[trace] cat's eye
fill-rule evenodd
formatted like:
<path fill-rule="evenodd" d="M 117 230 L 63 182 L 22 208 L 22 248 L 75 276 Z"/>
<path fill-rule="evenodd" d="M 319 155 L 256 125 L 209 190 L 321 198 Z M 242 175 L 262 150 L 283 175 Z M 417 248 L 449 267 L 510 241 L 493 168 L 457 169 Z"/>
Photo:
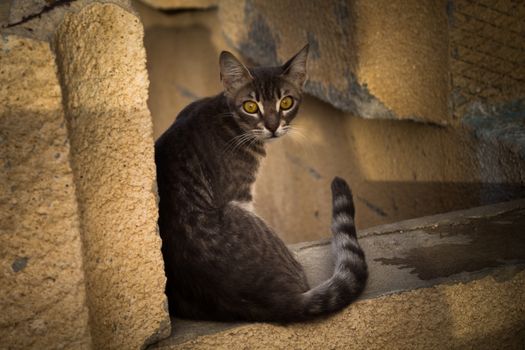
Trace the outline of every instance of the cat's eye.
<path fill-rule="evenodd" d="M 256 113 L 258 110 L 258 106 L 256 102 L 249 100 L 251 101 L 245 101 L 242 106 L 243 106 L 244 111 L 251 114 Z"/>
<path fill-rule="evenodd" d="M 280 106 L 281 110 L 286 110 L 290 109 L 293 105 L 293 98 L 290 96 L 285 96 L 280 102 Z"/>

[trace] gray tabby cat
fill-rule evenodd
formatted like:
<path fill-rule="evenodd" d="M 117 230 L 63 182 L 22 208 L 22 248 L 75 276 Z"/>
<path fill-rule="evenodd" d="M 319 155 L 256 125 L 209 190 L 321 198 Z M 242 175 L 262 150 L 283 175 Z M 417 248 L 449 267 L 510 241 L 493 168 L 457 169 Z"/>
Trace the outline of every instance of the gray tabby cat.
<path fill-rule="evenodd" d="M 335 270 L 331 278 L 315 288 L 310 288 L 300 265 L 270 227 L 250 209 L 253 186 L 261 158 L 265 156 L 264 143 L 287 133 L 301 103 L 302 87 L 305 81 L 308 46 L 305 47 L 281 67 L 264 67 L 248 69 L 229 52 L 222 52 L 220 56 L 220 72 L 225 91 L 217 96 L 201 99 L 187 106 L 178 116 L 175 122 L 157 141 L 155 147 L 160 202 L 159 223 L 167 280 L 167 292 L 171 313 L 180 317 L 200 319 L 266 321 L 287 322 L 305 320 L 341 309 L 355 299 L 364 289 L 368 274 L 364 254 L 357 240 L 354 222 L 354 209 L 351 191 L 344 180 L 336 177 L 332 183 L 333 204 L 332 243 L 335 259 Z"/>

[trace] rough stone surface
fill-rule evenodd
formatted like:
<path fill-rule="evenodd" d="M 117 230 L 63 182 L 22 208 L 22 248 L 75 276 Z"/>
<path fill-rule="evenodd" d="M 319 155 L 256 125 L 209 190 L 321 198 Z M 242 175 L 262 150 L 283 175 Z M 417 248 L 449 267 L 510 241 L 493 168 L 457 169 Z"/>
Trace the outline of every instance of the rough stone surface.
<path fill-rule="evenodd" d="M 450 28 L 450 66 L 454 112 L 456 118 L 461 118 L 474 103 L 481 103 L 490 106 L 525 98 L 525 41 L 522 36 L 525 31 L 525 3 L 521 1 L 494 1 L 482 0 L 478 1 L 457 0 L 450 2 L 448 9 Z"/>
<path fill-rule="evenodd" d="M 18 193 L 25 176 L 45 186 L 48 181 L 54 185 L 47 190 L 38 183 L 30 185 L 29 195 L 38 204 L 36 214 L 30 215 L 31 206 L 26 211 L 10 204 L 23 217 L 28 234 L 43 227 L 44 236 L 34 235 L 24 241 L 30 245 L 55 244 L 59 248 L 56 253 L 46 251 L 45 267 L 40 268 L 40 255 L 19 247 L 16 239 L 11 239 L 5 249 L 9 257 L 5 262 L 6 270 L 18 277 L 17 284 L 12 290 L 2 287 L 0 292 L 21 297 L 11 302 L 10 306 L 21 310 L 36 306 L 34 313 L 48 317 L 43 321 L 37 320 L 34 326 L 15 342 L 6 344 L 17 349 L 18 344 L 34 344 L 34 348 L 90 348 L 103 349 L 123 349 L 142 348 L 169 334 L 170 325 L 164 292 L 165 279 L 156 224 L 157 212 L 151 117 L 146 105 L 148 80 L 145 68 L 142 27 L 127 0 L 79 0 L 72 2 L 49 1 L 39 7 L 36 1 L 18 1 L 12 8 L 9 26 L 2 29 L 3 43 L 9 43 L 12 38 L 25 37 L 47 48 L 45 55 L 24 42 L 13 48 L 5 46 L 1 56 L 16 53 L 19 65 L 0 66 L 14 87 L 2 83 L 2 91 L 8 100 L 18 106 L 42 106 L 41 99 L 55 96 L 56 109 L 43 106 L 41 113 L 54 122 L 61 117 L 59 132 L 23 110 L 9 109 L 4 124 L 9 122 L 7 130 L 20 130 L 16 136 L 30 135 L 28 140 L 16 139 L 17 146 L 5 150 L 15 158 L 19 152 L 37 152 L 20 159 L 36 167 L 17 168 L 16 174 L 0 182 L 7 190 Z M 62 177 L 68 177 L 70 182 L 69 193 L 75 211 L 66 216 L 59 210 L 51 232 L 41 223 L 52 210 L 40 204 L 40 197 L 47 194 L 51 206 L 61 207 L 54 198 L 62 199 Z M 37 289 L 42 297 L 53 296 L 44 305 L 53 312 L 47 315 L 37 303 L 25 305 L 23 298 L 34 294 L 31 286 L 38 286 L 39 277 L 51 286 L 46 294 Z M 28 327 L 20 319 L 31 315 L 13 316 L 11 311 L 2 322 L 14 331 L 6 338 L 10 341 L 19 335 L 18 328 Z M 75 223 L 76 241 L 64 238 L 65 227 L 73 227 Z M 45 64 L 52 68 L 54 82 L 39 82 L 48 78 L 47 70 L 39 68 Z M 83 299 L 76 300 L 77 285 L 76 278 L 81 280 Z M 41 143 L 48 142 L 59 150 L 52 153 L 52 147 L 40 151 Z M 57 300 L 51 287 L 63 294 L 62 289 L 71 292 Z M 55 269 L 61 269 L 70 279 L 57 278 Z M 41 274 L 33 281 L 25 276 L 34 271 Z M 69 173 L 54 163 L 66 162 Z M 76 301 L 83 309 L 72 309 Z M 58 62 L 58 81 L 54 63 Z M 68 201 L 63 199 L 63 207 L 68 207 Z M 20 74 L 27 78 L 14 80 Z M 59 169 L 54 173 L 46 167 Z M 40 131 L 42 140 L 36 138 Z"/>
<path fill-rule="evenodd" d="M 484 140 L 496 147 L 502 145 L 513 153 L 518 155 L 525 160 L 525 98 L 501 104 L 490 105 L 479 103 L 473 103 L 466 112 L 461 122 L 470 129 L 473 134 L 480 139 Z"/>
<path fill-rule="evenodd" d="M 369 269 L 370 279 L 361 299 L 366 299 L 383 295 L 446 283 L 468 282 L 490 274 L 503 280 L 525 269 L 525 236 L 522 231 L 525 226 L 525 199 L 488 206 L 409 220 L 359 231 L 360 243 L 366 254 Z M 332 276 L 334 263 L 330 240 L 324 240 L 297 244 L 290 246 L 305 269 L 310 285 L 315 286 Z"/>
<path fill-rule="evenodd" d="M 522 36 L 525 31 L 525 3 L 510 1 L 470 1 L 459 0 L 450 2 L 448 11 L 450 27 L 450 51 L 451 101 L 455 119 L 460 120 L 478 137 L 495 145 L 502 144 L 525 159 L 525 129 L 523 121 L 525 114 L 525 43 Z"/>
<path fill-rule="evenodd" d="M 464 348 L 487 349 L 517 349 L 523 346 L 525 339 L 523 326 L 525 311 L 524 297 L 525 281 L 525 273 L 521 272 L 511 280 L 499 282 L 491 276 L 474 282 L 449 286 L 443 285 L 359 302 L 340 313 L 323 321 L 286 327 L 266 324 L 258 324 L 245 326 L 214 335 L 204 336 L 182 344 L 173 346 L 158 346 L 159 349 L 281 349 L 289 348 L 306 349 L 326 348 L 327 344 L 334 349 L 441 349 Z"/>
<path fill-rule="evenodd" d="M 426 2 L 416 0 L 374 1 L 361 0 L 356 2 L 356 35 L 357 76 L 359 83 L 367 86 L 371 94 L 383 102 L 398 118 L 422 120 L 439 124 L 447 124 L 449 119 L 448 105 L 448 67 L 447 63 L 448 49 L 448 31 L 445 11 L 447 2 L 442 0 Z"/>
<path fill-rule="evenodd" d="M 178 344 L 159 344 L 156 349 L 319 349 L 328 347 L 334 349 L 463 349 L 467 348 L 482 349 L 519 349 L 525 342 L 524 327 L 525 304 L 523 291 L 525 287 L 525 272 L 521 272 L 508 281 L 499 281 L 492 276 L 464 284 L 442 285 L 358 302 L 338 314 L 321 321 L 287 326 L 264 324 L 252 324 L 201 337 Z"/>
<path fill-rule="evenodd" d="M 73 175 L 69 162 L 70 148 L 61 101 L 62 97 L 53 54 L 48 43 L 15 36 L 4 37 L 0 45 L 0 307 L 0 349 L 89 349 L 91 344 L 82 257 L 78 213 Z"/>
<path fill-rule="evenodd" d="M 58 28 L 56 37 L 57 57 L 64 90 L 65 107 L 71 145 L 71 160 L 76 182 L 83 236 L 88 299 L 91 315 L 91 329 L 95 348 L 138 348 L 169 334 L 169 323 L 164 292 L 165 279 L 156 224 L 157 216 L 155 174 L 151 118 L 146 105 L 148 80 L 145 67 L 145 53 L 142 44 L 143 29 L 137 17 L 118 6 L 110 4 L 94 4 L 66 17 Z"/>
<path fill-rule="evenodd" d="M 490 143 L 471 134 L 469 130 L 449 127 L 443 128 L 409 122 L 381 121 L 365 121 L 359 118 L 352 117 L 345 119 L 345 128 L 354 150 L 350 154 L 354 155 L 352 163 L 359 175 L 355 177 L 359 189 L 357 202 L 367 200 L 371 205 L 366 204 L 362 208 L 377 225 L 392 218 L 403 219 L 447 211 L 481 205 L 523 197 L 525 178 L 525 163 L 519 154 L 509 151 L 508 147 L 500 143 Z M 374 207 L 382 210 L 384 217 Z"/>
<path fill-rule="evenodd" d="M 4 5 L 4 8 L 8 9 L 7 16 L 7 23 L 4 23 L 1 30 L 4 35 L 9 35 L 13 34 L 21 36 L 49 42 L 52 44 L 52 48 L 55 49 L 53 45 L 55 38 L 57 28 L 62 22 L 65 16 L 72 13 L 77 13 L 85 7 L 94 3 L 99 4 L 113 4 L 122 8 L 131 13 L 136 14 L 129 0 L 13 0 L 8 5 Z M 0 14 L 0 22 L 2 17 Z"/>
<path fill-rule="evenodd" d="M 423 120 L 442 124 L 448 122 L 448 86 L 446 1 L 438 1 L 427 3 L 416 1 L 326 1 L 322 2 L 300 1 L 282 1 L 276 2 L 253 0 L 240 1 L 224 1 L 220 3 L 219 9 L 224 35 L 243 55 L 260 64 L 275 64 L 294 53 L 306 42 L 311 43 L 311 59 L 309 63 L 309 79 L 305 87 L 308 92 L 340 109 L 352 112 L 367 118 L 394 118 Z"/>
<path fill-rule="evenodd" d="M 369 261 L 370 281 L 359 301 L 336 315 L 315 322 L 285 326 L 258 324 L 226 324 L 175 320 L 174 335 L 157 345 L 158 349 L 225 348 L 241 349 L 245 348 L 268 349 L 292 348 L 309 349 L 323 348 L 350 349 L 394 349 L 509 348 L 518 348 L 525 343 L 525 291 L 525 237 L 522 230 L 525 225 L 525 199 L 501 204 L 407 221 L 360 231 L 361 243 Z M 329 277 L 334 269 L 329 241 L 317 241 L 291 246 L 305 268 L 311 285 L 316 285 Z"/>
<path fill-rule="evenodd" d="M 7 9 L 8 10 L 7 14 L 9 19 L 8 23 L 16 23 L 22 21 L 30 16 L 40 13 L 46 6 L 50 6 L 56 0 L 30 0 L 22 1 L 10 0 L 6 0 L 5 3 L 7 3 L 6 7 L 9 6 Z"/>
<path fill-rule="evenodd" d="M 152 7 L 165 10 L 170 9 L 203 9 L 212 7 L 217 5 L 219 0 L 141 0 L 146 4 Z"/>
<path fill-rule="evenodd" d="M 7 25 L 9 20 L 9 16 L 10 2 L 6 1 L 2 2 L 0 2 L 0 28 L 1 28 Z"/>
<path fill-rule="evenodd" d="M 180 109 L 197 99 L 218 93 L 222 88 L 219 78 L 219 73 L 217 49 L 214 44 L 212 27 L 217 26 L 217 17 L 208 11 L 196 13 L 190 12 L 177 15 L 175 20 L 170 16 L 148 8 L 137 1 L 134 5 L 138 10 L 145 28 L 145 37 L 144 44 L 146 49 L 148 74 L 151 82 L 149 87 L 148 106 L 154 119 L 154 138 L 160 136 L 173 122 Z M 191 64 L 198 61 L 200 64 Z"/>

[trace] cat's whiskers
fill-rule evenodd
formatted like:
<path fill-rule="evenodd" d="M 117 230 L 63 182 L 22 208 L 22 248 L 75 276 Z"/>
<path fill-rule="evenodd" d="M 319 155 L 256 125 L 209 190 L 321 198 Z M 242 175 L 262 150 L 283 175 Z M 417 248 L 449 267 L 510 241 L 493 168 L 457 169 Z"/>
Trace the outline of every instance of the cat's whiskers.
<path fill-rule="evenodd" d="M 252 147 L 257 141 L 261 141 L 260 140 L 258 137 L 254 137 L 250 142 L 248 145 L 248 147 Z"/>
<path fill-rule="evenodd" d="M 310 142 L 308 142 L 308 139 L 302 131 L 301 129 L 295 126 L 288 125 L 287 127 L 286 125 L 286 133 L 289 134 L 291 140 L 302 148 L 308 151 L 309 153 L 312 149 L 312 146 Z"/>
<path fill-rule="evenodd" d="M 244 142 L 250 135 L 247 133 L 243 133 L 234 137 L 226 144 L 224 148 L 223 153 L 227 154 L 229 153 L 233 153 L 234 149 L 240 144 Z"/>
<path fill-rule="evenodd" d="M 252 143 L 253 142 L 257 140 L 257 136 L 256 133 L 255 135 L 253 130 L 249 130 L 231 139 L 226 145 L 223 151 L 224 156 L 228 156 L 234 154 L 236 150 L 240 149 L 242 146 L 247 144 L 251 145 Z"/>
<path fill-rule="evenodd" d="M 298 136 L 300 137 L 300 141 L 306 141 L 307 139 L 307 138 L 304 134 L 299 128 L 290 126 L 287 126 L 283 128 L 286 132 L 287 133 L 291 135 L 293 140 L 293 136 Z"/>
<path fill-rule="evenodd" d="M 306 131 L 303 127 L 296 124 L 292 125 L 294 126 L 290 125 L 289 126 L 290 128 L 295 131 L 299 133 L 303 136 L 306 137 L 307 135 Z"/>
<path fill-rule="evenodd" d="M 229 152 L 231 148 L 233 148 L 237 142 L 240 142 L 240 139 L 245 137 L 246 136 L 244 132 L 243 134 L 237 135 L 232 138 L 227 142 L 222 151 L 223 154 L 225 154 Z"/>

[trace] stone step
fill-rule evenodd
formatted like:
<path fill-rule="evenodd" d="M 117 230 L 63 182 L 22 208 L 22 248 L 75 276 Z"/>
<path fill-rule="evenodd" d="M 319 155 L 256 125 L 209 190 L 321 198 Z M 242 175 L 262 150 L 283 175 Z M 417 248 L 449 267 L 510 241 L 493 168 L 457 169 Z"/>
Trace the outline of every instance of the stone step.
<path fill-rule="evenodd" d="M 337 314 L 317 321 L 285 326 L 261 323 L 234 324 L 172 320 L 173 328 L 172 337 L 156 344 L 155 349 L 243 349 L 247 348 L 274 349 L 316 349 L 325 348 L 350 349 L 469 348 L 484 349 L 519 348 L 525 344 L 525 240 L 525 199 L 416 219 L 359 231 L 360 241 L 366 253 L 370 272 L 369 284 L 359 301 Z M 329 240 L 297 244 L 290 247 L 304 266 L 311 285 L 316 285 L 331 276 L 333 264 Z"/>

